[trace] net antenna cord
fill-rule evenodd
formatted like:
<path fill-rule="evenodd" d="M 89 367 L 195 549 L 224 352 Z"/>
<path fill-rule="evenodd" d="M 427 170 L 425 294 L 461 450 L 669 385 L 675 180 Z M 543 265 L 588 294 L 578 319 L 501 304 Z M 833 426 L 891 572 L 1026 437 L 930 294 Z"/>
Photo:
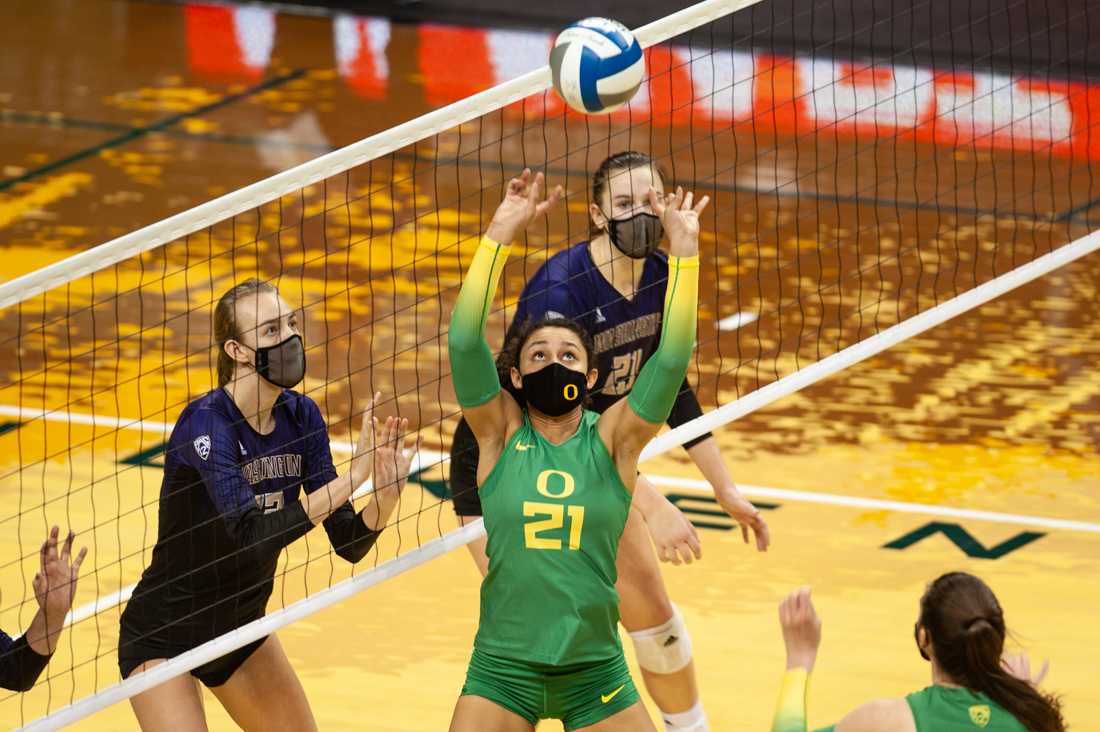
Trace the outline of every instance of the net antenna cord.
<path fill-rule="evenodd" d="M 374 160 L 551 87 L 551 72 L 547 65 L 509 81 L 230 193 L 0 285 L 0 309 L 6 308 L 76 279 L 99 271 L 140 254 L 180 239 L 244 212 Z M 655 45 L 754 4 L 761 0 L 706 0 L 634 30 L 635 37 L 644 48 Z"/>
<path fill-rule="evenodd" d="M 766 386 L 742 398 L 711 411 L 654 439 L 642 452 L 640 462 L 654 458 L 693 438 L 745 416 L 910 338 L 1100 249 L 1100 234 L 1098 230 L 1000 276 Z M 444 554 L 485 534 L 482 519 L 446 534 L 400 556 L 217 638 L 159 665 L 26 725 L 23 730 L 54 730 L 82 719 L 97 711 L 120 702 L 305 617 Z"/>

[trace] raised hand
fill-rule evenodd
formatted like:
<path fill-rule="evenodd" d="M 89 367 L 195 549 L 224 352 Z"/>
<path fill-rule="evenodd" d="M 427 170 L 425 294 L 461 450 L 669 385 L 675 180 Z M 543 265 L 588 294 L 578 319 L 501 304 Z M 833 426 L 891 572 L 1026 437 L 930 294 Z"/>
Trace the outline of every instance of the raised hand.
<path fill-rule="evenodd" d="M 530 169 L 525 168 L 520 176 L 509 181 L 504 199 L 498 207 L 486 232 L 487 237 L 501 245 L 509 245 L 520 231 L 524 230 L 536 217 L 544 215 L 564 196 L 562 186 L 556 186 L 546 199 L 540 201 L 542 189 L 544 185 L 544 176 L 542 172 L 537 173 L 533 179 Z"/>
<path fill-rule="evenodd" d="M 670 242 L 670 254 L 677 256 L 692 256 L 698 253 L 698 238 L 700 230 L 699 217 L 709 202 L 709 196 L 704 195 L 698 202 L 694 204 L 694 194 L 690 191 L 685 194 L 683 188 L 678 186 L 675 193 L 660 197 L 652 187 L 648 193 L 649 203 L 655 214 L 659 217 Z"/>
<path fill-rule="evenodd" d="M 364 517 L 368 526 L 375 530 L 382 530 L 396 506 L 407 481 L 411 464 L 419 448 L 419 437 L 407 434 L 408 420 L 388 417 L 383 424 L 376 422 L 377 434 L 375 439 L 374 460 L 374 495 Z"/>
<path fill-rule="evenodd" d="M 821 621 L 815 610 L 810 595 L 812 590 L 808 587 L 801 587 L 793 592 L 784 599 L 779 608 L 779 616 L 787 653 L 787 669 L 803 668 L 810 672 L 813 668 L 821 639 Z"/>
<path fill-rule="evenodd" d="M 363 414 L 359 435 L 351 463 L 351 467 L 353 487 L 357 487 L 370 478 L 372 471 L 375 446 L 375 429 L 374 410 L 377 404 L 381 399 L 381 393 L 376 391 Z"/>
<path fill-rule="evenodd" d="M 71 530 L 59 552 L 58 547 L 59 527 L 54 525 L 40 549 L 40 568 L 31 584 L 44 621 L 44 628 L 37 628 L 38 622 L 32 623 L 32 630 L 27 633 L 27 640 L 35 650 L 45 655 L 53 652 L 60 632 L 64 625 L 65 618 L 71 607 L 75 594 L 80 567 L 87 554 L 87 547 L 81 548 L 76 558 L 71 558 L 75 535 Z"/>

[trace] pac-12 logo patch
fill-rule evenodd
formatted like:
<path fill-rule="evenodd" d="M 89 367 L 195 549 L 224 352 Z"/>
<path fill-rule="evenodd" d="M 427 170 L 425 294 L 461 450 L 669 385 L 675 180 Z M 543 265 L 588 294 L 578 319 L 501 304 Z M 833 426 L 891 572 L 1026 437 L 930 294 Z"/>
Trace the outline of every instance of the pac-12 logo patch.
<path fill-rule="evenodd" d="M 979 727 L 985 728 L 990 721 L 991 711 L 988 705 L 983 704 L 981 705 L 974 705 L 969 707 L 969 716 L 973 723 Z"/>
<path fill-rule="evenodd" d="M 210 437 L 207 435 L 202 435 L 195 439 L 193 443 L 195 449 L 199 456 L 205 461 L 207 460 L 210 453 L 211 445 Z"/>

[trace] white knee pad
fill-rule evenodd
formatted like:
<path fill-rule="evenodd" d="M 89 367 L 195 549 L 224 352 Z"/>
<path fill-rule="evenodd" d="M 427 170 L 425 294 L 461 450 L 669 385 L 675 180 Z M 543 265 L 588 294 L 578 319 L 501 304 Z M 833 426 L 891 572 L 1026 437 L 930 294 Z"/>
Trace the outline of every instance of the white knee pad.
<path fill-rule="evenodd" d="M 682 616 L 677 607 L 673 604 L 673 617 L 665 623 L 656 627 L 630 633 L 639 665 L 645 670 L 659 674 L 668 674 L 676 672 L 687 666 L 692 661 L 692 643 Z"/>

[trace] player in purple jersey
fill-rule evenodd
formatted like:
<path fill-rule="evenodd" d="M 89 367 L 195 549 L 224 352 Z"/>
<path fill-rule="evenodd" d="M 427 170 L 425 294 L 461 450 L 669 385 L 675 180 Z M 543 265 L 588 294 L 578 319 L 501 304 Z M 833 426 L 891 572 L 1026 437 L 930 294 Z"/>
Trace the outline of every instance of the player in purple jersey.
<path fill-rule="evenodd" d="M 151 560 L 122 615 L 118 656 L 121 675 L 127 678 L 264 615 L 280 550 L 322 522 L 337 554 L 351 563 L 361 560 L 370 550 L 395 508 L 416 448 L 406 438 L 407 421 L 388 418 L 382 426 L 372 416 L 378 393 L 364 415 L 357 446 L 347 472 L 338 476 L 331 456 L 326 425 L 314 401 L 290 389 L 305 377 L 305 355 L 296 315 L 270 284 L 248 279 L 222 296 L 214 313 L 214 333 L 218 348 L 218 388 L 189 404 L 178 419 L 168 444 L 160 498 L 158 539 Z M 207 730 L 198 681 L 209 687 L 239 726 L 246 730 L 310 730 L 317 729 L 305 693 L 277 638 L 273 634 L 133 697 L 131 703 L 142 730 Z M 357 513 L 348 499 L 373 473 L 375 492 L 367 506 Z"/>
<path fill-rule="evenodd" d="M 665 177 L 650 156 L 627 150 L 604 160 L 593 177 L 590 238 L 552 256 L 531 278 L 522 292 L 506 343 L 527 323 L 562 316 L 581 324 L 595 341 L 594 366 L 600 373 L 587 408 L 601 413 L 630 392 L 643 364 L 657 351 L 668 275 L 668 258 L 658 248 L 664 233 L 645 196 L 651 187 L 663 196 Z M 693 526 L 643 475 L 639 477 L 617 561 L 621 621 L 631 636 L 646 687 L 662 713 L 668 732 L 704 732 L 709 729 L 697 689 L 690 640 L 682 617 L 670 600 L 646 534 L 647 527 L 660 559 L 677 564 L 701 557 L 701 548 Z M 740 524 L 746 543 L 751 529 L 760 552 L 770 543 L 768 527 L 758 511 L 739 493 L 712 436 L 705 434 L 684 446 L 710 484 L 721 507 Z M 456 513 L 463 525 L 482 516 L 477 481 L 478 448 L 471 429 L 461 420 L 452 443 L 450 484 Z M 702 414 L 698 401 L 686 379 L 668 421 L 673 428 Z M 468 545 L 483 576 L 488 568 L 484 537 Z"/>

